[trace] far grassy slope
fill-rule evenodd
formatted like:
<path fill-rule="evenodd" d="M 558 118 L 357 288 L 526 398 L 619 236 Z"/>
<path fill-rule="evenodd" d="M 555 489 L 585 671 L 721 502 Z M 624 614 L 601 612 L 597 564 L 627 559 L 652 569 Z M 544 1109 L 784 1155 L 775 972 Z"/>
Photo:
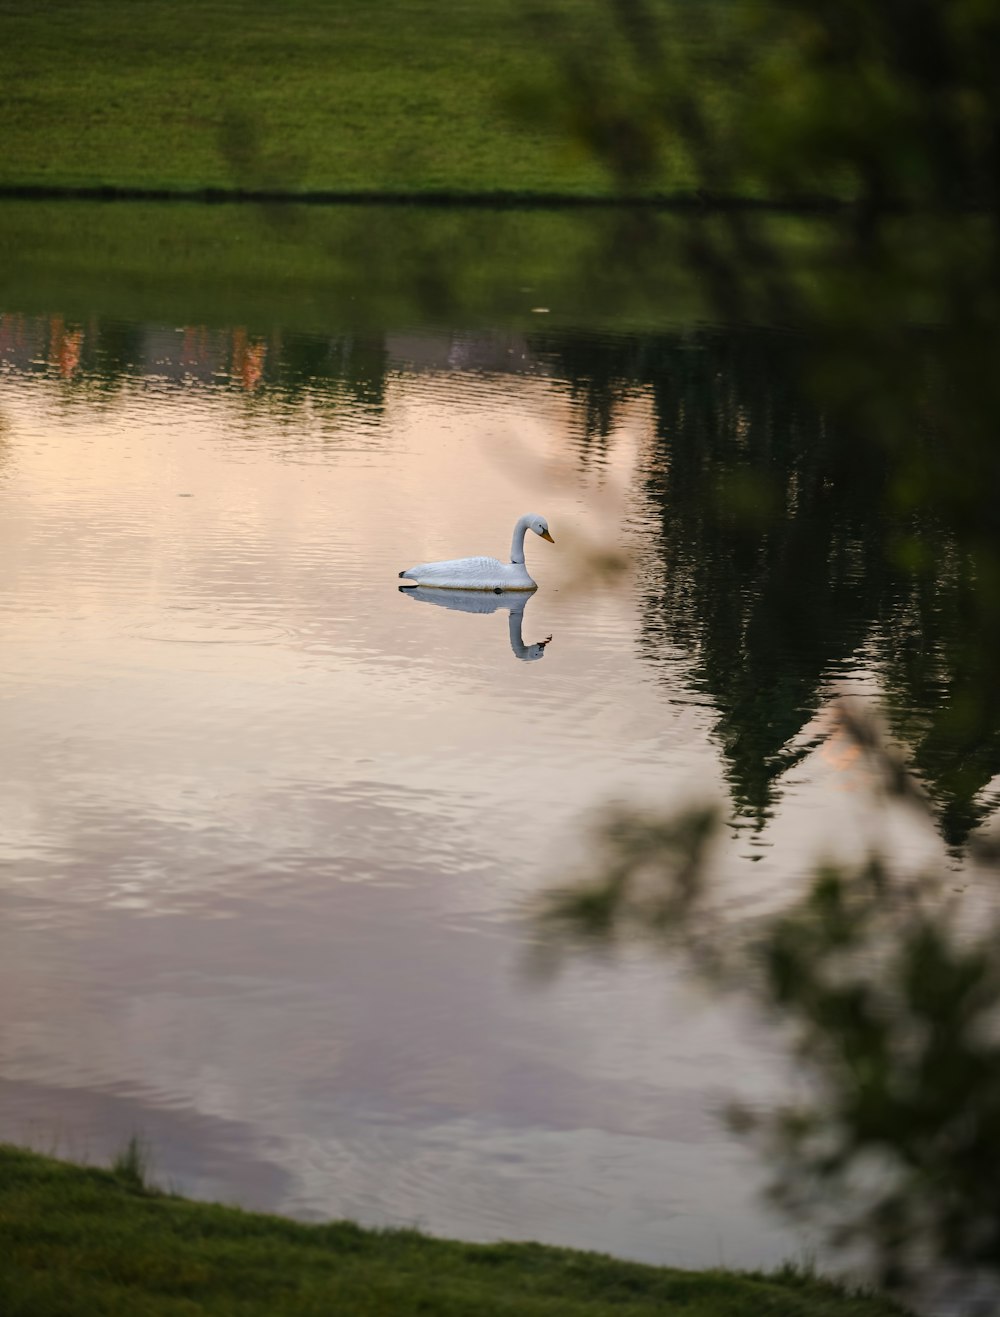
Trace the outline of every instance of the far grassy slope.
<path fill-rule="evenodd" d="M 0 313 L 60 314 L 79 321 L 91 316 L 179 325 L 241 326 L 267 332 L 277 326 L 320 333 L 429 327 L 535 329 L 542 325 L 606 330 L 664 328 L 709 318 L 709 301 L 680 241 L 687 221 L 668 216 L 633 216 L 607 211 L 503 211 L 374 206 L 286 207 L 275 213 L 254 205 L 0 201 Z M 762 217 L 763 232 L 804 269 L 829 257 L 831 228 L 820 220 Z"/>
<path fill-rule="evenodd" d="M 431 1239 L 411 1231 L 373 1232 L 345 1223 L 316 1226 L 148 1193 L 126 1163 L 121 1174 L 75 1167 L 0 1144 L 0 1310 L 8 1317 L 78 1317 L 83 1313 L 128 1317 L 192 1317 L 196 1314 L 384 1317 L 424 1315 L 475 1317 L 638 1317 L 664 1314 L 683 1317 L 902 1317 L 901 1310 L 884 1300 L 849 1296 L 837 1287 L 791 1274 L 768 1278 L 717 1272 L 698 1273 L 639 1266 L 596 1255 L 526 1244 L 476 1246 Z"/>
<path fill-rule="evenodd" d="M 522 0 L 285 0 L 59 0 L 0 0 L 0 113 L 3 125 L 0 184 L 167 186 L 276 186 L 293 189 L 426 189 L 576 191 L 606 190 L 606 181 L 596 166 L 537 131 L 515 129 L 501 106 L 513 89 L 546 74 L 552 54 L 527 21 Z M 551 0 L 569 19 L 577 36 L 594 30 L 599 45 L 609 9 L 598 0 Z M 682 188 L 690 182 L 678 164 L 661 180 L 665 187 Z M 668 27 L 682 41 L 684 3 Z"/>

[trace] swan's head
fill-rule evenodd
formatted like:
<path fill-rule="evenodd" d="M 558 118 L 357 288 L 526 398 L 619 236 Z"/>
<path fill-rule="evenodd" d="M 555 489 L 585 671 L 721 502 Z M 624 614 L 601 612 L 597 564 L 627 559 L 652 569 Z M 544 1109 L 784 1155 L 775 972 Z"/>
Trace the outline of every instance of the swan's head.
<path fill-rule="evenodd" d="M 533 661 L 538 660 L 544 657 L 546 646 L 553 640 L 551 635 L 544 640 L 525 647 L 525 652 L 518 656 L 525 661 Z"/>
<path fill-rule="evenodd" d="M 549 531 L 547 522 L 545 518 L 539 516 L 531 515 L 528 522 L 529 528 L 542 538 L 551 543 L 555 543 Z"/>

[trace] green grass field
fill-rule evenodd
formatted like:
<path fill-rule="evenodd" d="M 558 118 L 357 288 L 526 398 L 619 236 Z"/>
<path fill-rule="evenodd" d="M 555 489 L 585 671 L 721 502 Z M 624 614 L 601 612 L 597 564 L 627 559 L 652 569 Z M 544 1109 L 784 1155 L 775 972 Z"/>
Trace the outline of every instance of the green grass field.
<path fill-rule="evenodd" d="M 660 320 L 665 316 L 690 319 L 697 309 L 691 283 L 678 263 L 666 262 L 655 278 L 622 269 L 629 248 L 614 260 L 614 218 L 561 213 L 501 213 L 411 208 L 288 208 L 276 219 L 256 206 L 0 202 L 0 308 L 9 311 L 185 324 L 243 325 L 264 330 L 276 325 L 321 333 L 354 329 L 402 329 L 430 325 L 539 326 L 532 307 L 550 307 L 544 321 L 594 326 Z"/>
<path fill-rule="evenodd" d="M 902 1310 L 884 1299 L 852 1295 L 836 1286 L 789 1271 L 769 1277 L 720 1272 L 695 1273 L 630 1264 L 602 1256 L 527 1244 L 469 1245 L 428 1238 L 413 1231 L 367 1231 L 348 1223 L 314 1226 L 149 1192 L 127 1156 L 116 1172 L 77 1167 L 0 1144 L 0 1310 L 8 1317 L 193 1317 L 197 1314 L 383 1317 L 491 1317 L 639 1317 L 670 1313 L 671 1317 L 902 1317 Z"/>
<path fill-rule="evenodd" d="M 284 207 L 273 212 L 256 205 L 0 201 L 0 312 L 106 318 L 166 324 L 197 324 L 336 333 L 346 330 L 402 330 L 426 327 L 528 330 L 555 326 L 601 330 L 643 330 L 690 325 L 713 317 L 705 290 L 682 245 L 684 218 L 599 211 L 503 211 L 410 207 Z M 760 217 L 762 230 L 804 269 L 829 259 L 830 227 L 820 219 Z M 642 225 L 648 247 L 636 240 L 635 225 Z"/>
<path fill-rule="evenodd" d="M 549 76 L 555 49 L 538 38 L 522 0 L 440 0 L 300 0 L 280 5 L 257 0 L 84 0 L 0 0 L 0 101 L 4 130 L 0 185 L 191 187 L 274 187 L 287 189 L 511 191 L 593 193 L 607 190 L 607 181 L 595 165 L 538 126 L 518 127 L 505 108 L 516 89 Z M 551 0 L 579 38 L 591 37 L 606 50 L 607 8 L 597 0 Z M 682 188 L 690 182 L 679 163 L 660 180 L 665 188 Z M 683 3 L 668 24 L 682 39 Z"/>
<path fill-rule="evenodd" d="M 550 84 L 563 47 L 557 37 L 542 41 L 531 13 L 542 7 L 561 15 L 575 50 L 589 47 L 614 61 L 622 52 L 609 31 L 609 0 L 440 0 L 294 0 L 282 5 L 254 0 L 57 0 L 0 0 L 0 188 L 236 189 L 451 196 L 521 194 L 609 197 L 612 183 L 569 133 L 544 129 L 545 113 L 513 114 L 518 89 Z M 423 325 L 528 327 L 539 305 L 549 308 L 550 322 L 586 328 L 640 328 L 692 322 L 709 313 L 677 237 L 677 219 L 606 212 L 470 212 L 455 208 L 357 208 L 30 201 L 0 198 L 0 310 L 151 321 L 339 331 L 344 328 L 405 328 Z M 692 8 L 730 14 L 735 0 L 654 0 L 670 45 L 704 53 L 691 21 Z M 678 155 L 667 150 L 657 191 L 682 192 L 693 182 Z M 774 223 L 812 250 L 820 226 L 775 218 Z"/>

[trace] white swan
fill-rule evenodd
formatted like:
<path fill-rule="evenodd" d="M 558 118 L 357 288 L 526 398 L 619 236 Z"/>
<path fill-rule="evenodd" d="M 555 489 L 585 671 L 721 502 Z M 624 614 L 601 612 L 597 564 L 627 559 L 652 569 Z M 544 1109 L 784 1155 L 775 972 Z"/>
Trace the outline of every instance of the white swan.
<path fill-rule="evenodd" d="M 421 564 L 399 573 L 399 577 L 409 583 L 404 588 L 423 585 L 441 589 L 454 589 L 492 591 L 499 593 L 505 591 L 534 591 L 537 583 L 528 575 L 524 558 L 524 539 L 528 529 L 553 544 L 545 518 L 528 513 L 519 519 L 514 528 L 511 547 L 511 563 L 503 563 L 496 559 L 487 557 L 474 557 Z"/>
<path fill-rule="evenodd" d="M 498 610 L 509 609 L 509 638 L 512 651 L 516 658 L 523 661 L 533 661 L 543 658 L 546 646 L 553 640 L 551 635 L 544 640 L 525 645 L 522 633 L 523 614 L 531 594 L 527 591 L 518 592 L 513 599 L 504 602 L 493 594 L 477 590 L 469 591 L 399 586 L 400 592 L 410 599 L 426 602 L 455 611 L 482 614 L 491 614 Z"/>

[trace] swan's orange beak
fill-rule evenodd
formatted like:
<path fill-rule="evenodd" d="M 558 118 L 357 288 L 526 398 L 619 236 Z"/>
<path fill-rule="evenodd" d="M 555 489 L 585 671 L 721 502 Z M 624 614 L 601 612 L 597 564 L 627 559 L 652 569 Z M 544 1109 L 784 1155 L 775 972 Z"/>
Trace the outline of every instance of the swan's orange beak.
<path fill-rule="evenodd" d="M 555 542 L 549 533 L 547 529 L 541 532 L 541 537 L 547 541 L 554 544 Z"/>

